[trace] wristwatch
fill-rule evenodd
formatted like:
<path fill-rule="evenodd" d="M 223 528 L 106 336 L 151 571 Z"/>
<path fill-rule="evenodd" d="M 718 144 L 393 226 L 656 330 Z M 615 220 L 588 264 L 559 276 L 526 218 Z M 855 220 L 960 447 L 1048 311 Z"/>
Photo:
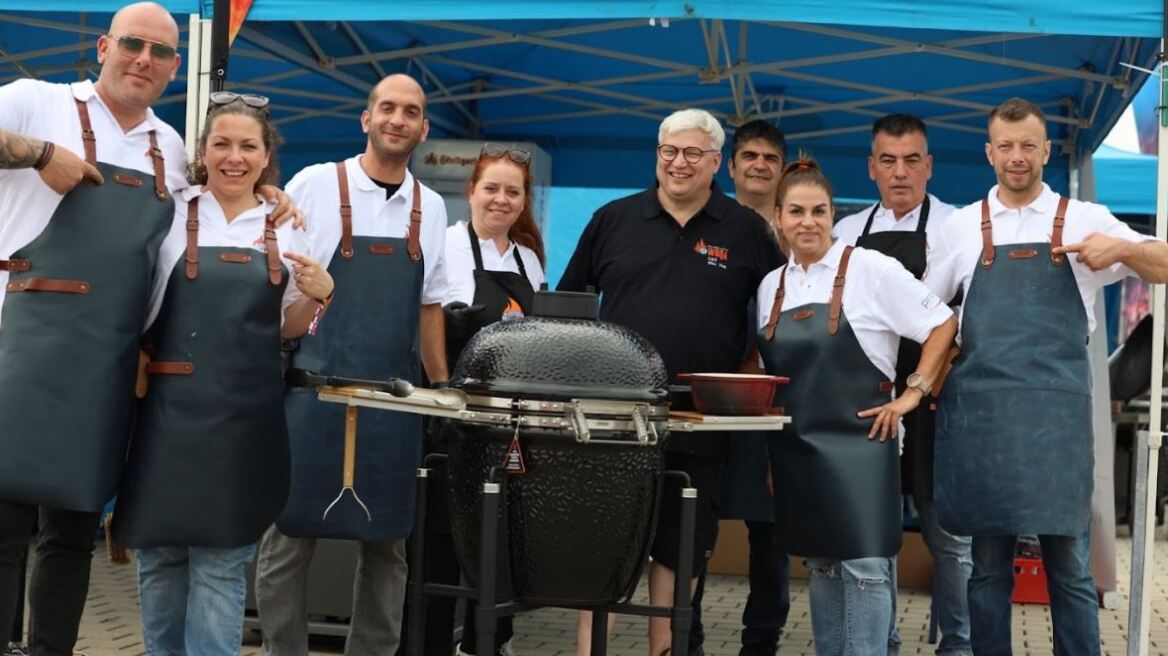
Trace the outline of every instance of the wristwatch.
<path fill-rule="evenodd" d="M 910 388 L 917 388 L 923 395 L 927 396 L 931 393 L 932 387 L 930 382 L 924 379 L 924 377 L 918 372 L 914 372 L 907 377 L 906 382 L 906 386 Z"/>

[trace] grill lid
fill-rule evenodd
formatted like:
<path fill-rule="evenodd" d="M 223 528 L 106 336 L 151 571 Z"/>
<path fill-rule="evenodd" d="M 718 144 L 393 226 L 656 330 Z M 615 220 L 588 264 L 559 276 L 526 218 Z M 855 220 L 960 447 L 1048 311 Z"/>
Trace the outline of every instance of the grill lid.
<path fill-rule="evenodd" d="M 666 373 L 663 361 L 649 342 L 634 332 L 614 324 L 595 320 L 562 318 L 566 316 L 589 316 L 587 305 L 596 308 L 597 295 L 541 291 L 537 293 L 532 316 L 516 320 L 499 321 L 481 330 L 468 342 L 455 368 L 452 384 L 472 394 L 554 400 L 585 398 L 664 403 L 666 396 Z M 541 308 L 548 308 L 556 317 L 540 316 Z"/>

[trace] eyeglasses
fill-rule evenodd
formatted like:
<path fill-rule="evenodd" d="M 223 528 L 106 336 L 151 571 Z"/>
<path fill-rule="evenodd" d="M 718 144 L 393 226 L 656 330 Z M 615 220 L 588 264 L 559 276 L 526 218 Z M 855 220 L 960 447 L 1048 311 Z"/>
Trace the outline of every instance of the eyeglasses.
<path fill-rule="evenodd" d="M 515 163 L 524 164 L 530 162 L 531 154 L 529 151 L 517 148 L 513 145 L 507 146 L 495 143 L 485 143 L 482 148 L 481 155 L 485 155 L 494 158 L 500 158 L 506 156 Z"/>
<path fill-rule="evenodd" d="M 268 107 L 270 100 L 264 96 L 252 94 L 239 94 L 227 91 L 210 92 L 209 99 L 210 104 L 218 106 L 227 105 L 237 101 L 241 101 L 248 106 L 259 109 Z"/>
<path fill-rule="evenodd" d="M 149 40 L 134 36 L 113 37 L 112 35 L 105 35 L 109 38 L 116 40 L 120 49 L 129 56 L 138 56 L 149 43 L 151 58 L 161 62 L 172 61 L 177 54 L 176 48 L 164 43 Z"/>
<path fill-rule="evenodd" d="M 680 153 L 687 163 L 694 164 L 700 161 L 706 154 L 719 152 L 717 149 L 702 149 L 695 147 L 689 147 L 682 149 L 672 145 L 664 144 L 657 147 L 658 156 L 665 162 L 673 162 Z"/>

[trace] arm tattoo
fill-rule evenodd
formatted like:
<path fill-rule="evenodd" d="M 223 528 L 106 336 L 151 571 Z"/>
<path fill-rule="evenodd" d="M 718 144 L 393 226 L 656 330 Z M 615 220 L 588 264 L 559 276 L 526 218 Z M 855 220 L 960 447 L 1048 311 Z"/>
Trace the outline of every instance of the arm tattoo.
<path fill-rule="evenodd" d="M 0 169 L 18 169 L 31 167 L 37 162 L 44 148 L 44 142 L 39 140 L 30 138 L 17 133 L 0 129 Z"/>

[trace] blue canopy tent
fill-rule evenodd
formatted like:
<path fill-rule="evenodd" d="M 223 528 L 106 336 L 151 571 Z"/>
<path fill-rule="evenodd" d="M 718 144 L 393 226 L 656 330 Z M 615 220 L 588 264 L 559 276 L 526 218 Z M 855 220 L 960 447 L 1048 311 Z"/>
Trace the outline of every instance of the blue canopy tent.
<path fill-rule="evenodd" d="M 930 149 L 937 161 L 930 189 L 951 202 L 966 203 L 980 196 L 994 181 L 983 155 L 986 113 L 1006 96 L 1022 95 L 1046 109 L 1055 150 L 1045 178 L 1057 190 L 1075 195 L 1071 172 L 1098 146 L 1153 66 L 1163 33 L 1163 0 L 1115 0 L 1109 3 L 1068 3 L 1057 0 L 926 2 L 915 0 L 672 1 L 632 0 L 419 0 L 407 3 L 360 0 L 332 3 L 303 0 L 257 0 L 232 51 L 226 86 L 265 93 L 288 144 L 282 155 L 284 171 L 353 153 L 364 146 L 355 122 L 369 88 L 385 73 L 407 71 L 422 80 L 428 93 L 433 136 L 535 142 L 552 154 L 554 188 L 638 188 L 650 184 L 657 123 L 674 108 L 701 105 L 730 127 L 760 115 L 780 123 L 794 149 L 805 149 L 820 159 L 842 197 L 871 197 L 864 162 L 872 118 L 895 110 L 921 115 L 930 124 Z M 25 75 L 65 80 L 95 75 L 92 44 L 108 23 L 109 15 L 121 1 L 44 0 L 32 14 L 17 0 L 0 0 L 0 83 Z M 177 81 L 157 110 L 177 126 L 206 85 L 198 75 Z M 211 17 L 212 1 L 164 0 L 174 13 Z M 204 22 L 191 21 L 189 42 L 200 63 L 209 44 Z M 1145 635 L 1146 604 L 1133 603 L 1132 636 Z M 1146 652 L 1146 640 L 1132 640 L 1133 654 Z M 553 232 L 563 209 L 553 199 Z M 1159 425 L 1159 405 L 1153 404 L 1153 425 Z"/>
<path fill-rule="evenodd" d="M 1139 222 L 1151 224 L 1147 218 L 1156 215 L 1156 188 L 1157 160 L 1155 156 L 1125 151 L 1103 144 L 1094 152 L 1095 180 L 1098 192 L 1098 202 L 1107 206 L 1115 215 L 1132 215 L 1131 223 L 1139 216 Z"/>

